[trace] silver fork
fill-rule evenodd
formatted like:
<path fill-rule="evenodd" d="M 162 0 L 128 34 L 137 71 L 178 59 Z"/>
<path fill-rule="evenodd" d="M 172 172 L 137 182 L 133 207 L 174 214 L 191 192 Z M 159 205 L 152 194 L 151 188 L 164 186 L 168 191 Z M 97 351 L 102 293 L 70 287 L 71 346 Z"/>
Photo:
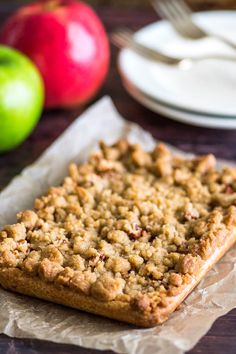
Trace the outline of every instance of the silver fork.
<path fill-rule="evenodd" d="M 194 58 L 190 57 L 182 58 L 177 58 L 166 55 L 141 43 L 136 39 L 135 40 L 134 32 L 128 29 L 121 29 L 111 34 L 110 38 L 112 43 L 119 48 L 129 48 L 138 54 L 146 58 L 155 62 L 161 62 L 169 65 L 176 66 L 183 70 L 187 70 L 191 68 L 195 63 L 202 61 L 214 59 L 219 60 L 227 60 L 236 62 L 236 57 L 232 57 L 224 55 L 211 55 L 198 57 Z"/>
<path fill-rule="evenodd" d="M 220 40 L 235 50 L 236 50 L 236 43 L 234 43 L 228 39 L 222 36 L 217 34 L 209 33 L 203 29 L 193 22 L 192 17 L 192 12 L 188 5 L 186 4 L 184 0 L 153 0 L 152 4 L 156 12 L 163 18 L 167 19 L 171 23 L 174 28 L 181 36 L 195 40 L 209 37 L 216 38 Z"/>

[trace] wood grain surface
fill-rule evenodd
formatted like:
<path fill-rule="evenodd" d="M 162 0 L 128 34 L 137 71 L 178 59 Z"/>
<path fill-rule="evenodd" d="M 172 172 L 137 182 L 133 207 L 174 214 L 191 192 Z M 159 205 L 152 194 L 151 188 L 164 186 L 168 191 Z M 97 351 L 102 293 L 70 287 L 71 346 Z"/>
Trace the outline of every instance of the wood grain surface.
<path fill-rule="evenodd" d="M 112 47 L 112 60 L 110 72 L 103 88 L 96 99 L 106 94 L 110 95 L 120 113 L 129 120 L 136 122 L 152 133 L 155 138 L 172 144 L 186 151 L 201 154 L 212 152 L 220 157 L 236 161 L 236 131 L 213 130 L 193 127 L 175 122 L 151 112 L 137 103 L 126 93 L 121 84 L 116 67 L 116 61 L 117 51 Z M 53 111 L 44 113 L 36 129 L 23 145 L 14 151 L 0 156 L 0 188 L 6 186 L 9 181 L 25 167 L 36 159 L 70 124 L 86 107 L 71 111 Z M 217 320 L 209 332 L 190 353 L 195 354 L 236 354 L 236 309 L 225 316 Z M 99 352 L 78 347 L 58 344 L 28 339 L 14 339 L 0 334 L 0 354 L 49 354 L 53 353 L 62 354 L 76 353 L 83 354 L 99 354 Z M 107 7 L 98 7 L 97 11 L 109 32 L 117 27 L 125 25 L 137 29 L 155 20 L 157 16 L 149 9 L 144 11 L 134 10 L 132 12 L 122 9 L 113 10 Z M 0 17 L 1 23 L 7 14 L 14 9 L 14 5 L 10 4 L 0 6 Z"/>

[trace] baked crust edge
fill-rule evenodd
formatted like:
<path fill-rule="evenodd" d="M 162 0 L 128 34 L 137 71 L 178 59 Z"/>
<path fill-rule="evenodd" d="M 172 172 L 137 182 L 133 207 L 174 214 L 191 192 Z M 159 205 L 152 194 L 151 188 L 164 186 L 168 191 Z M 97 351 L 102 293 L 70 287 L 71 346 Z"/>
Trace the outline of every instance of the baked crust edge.
<path fill-rule="evenodd" d="M 169 316 L 182 302 L 190 293 L 202 279 L 205 275 L 214 265 L 230 248 L 236 241 L 236 228 L 226 241 L 221 247 L 217 248 L 208 260 L 204 262 L 197 276 L 193 277 L 189 284 L 184 286 L 180 294 L 173 296 L 166 297 L 167 306 L 163 307 L 157 307 L 156 311 L 152 313 L 150 312 L 144 313 L 133 308 L 131 303 L 114 300 L 109 302 L 100 301 L 90 296 L 84 295 L 66 287 L 62 286 L 58 286 L 53 283 L 48 283 L 38 277 L 29 275 L 18 268 L 0 268 L 0 283 L 2 287 L 8 290 L 48 301 L 80 310 L 117 320 L 127 322 L 142 327 L 152 327 L 165 321 Z"/>

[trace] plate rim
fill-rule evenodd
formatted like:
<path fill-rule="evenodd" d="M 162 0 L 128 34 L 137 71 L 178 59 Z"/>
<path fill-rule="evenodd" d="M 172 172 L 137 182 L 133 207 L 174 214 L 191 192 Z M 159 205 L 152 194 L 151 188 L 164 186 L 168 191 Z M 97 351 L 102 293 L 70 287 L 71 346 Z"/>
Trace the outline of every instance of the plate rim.
<path fill-rule="evenodd" d="M 170 116 L 168 112 L 166 113 L 160 112 L 160 108 L 166 110 L 166 109 L 170 111 L 174 114 L 176 111 L 167 105 L 161 103 L 156 100 L 154 100 L 144 93 L 142 93 L 140 89 L 135 87 L 133 84 L 129 82 L 128 85 L 123 81 L 128 81 L 127 79 L 123 80 L 122 78 L 122 83 L 127 92 L 137 101 L 144 106 L 154 112 L 164 115 L 172 120 L 180 122 L 184 124 L 193 125 L 199 127 L 211 129 L 222 129 L 227 130 L 232 129 L 236 129 L 236 120 L 228 118 L 220 117 L 212 117 L 211 120 L 218 121 L 219 122 L 215 122 L 215 126 L 213 121 L 212 121 L 210 125 L 199 122 L 194 118 L 194 121 L 188 121 L 187 118 L 180 118 L 175 116 Z M 192 114 L 195 116 L 203 119 L 208 117 L 204 115 L 200 114 Z M 149 106 L 149 103 L 144 103 L 141 97 L 142 95 L 147 102 L 147 100 L 152 101 Z M 189 112 L 183 112 L 182 110 L 178 110 L 179 115 L 181 112 L 188 115 L 193 113 Z M 153 104 L 159 107 L 155 109 L 150 107 Z M 135 91 L 139 93 L 139 97 L 133 92 Z M 221 126 L 225 123 L 229 125 L 226 126 Z M 133 90 L 128 87 L 126 86 L 132 86 Z M 220 123 L 220 125 L 216 124 Z M 231 125 L 229 124 L 234 123 Z"/>
<path fill-rule="evenodd" d="M 236 114 L 222 114 L 215 112 L 216 113 L 210 112 L 212 113 L 199 109 L 194 109 L 186 108 L 182 105 L 177 105 L 161 98 L 157 98 L 157 97 L 143 91 L 142 95 L 148 96 L 152 101 L 156 101 L 157 103 L 170 108 L 174 110 L 196 115 L 202 115 L 213 118 L 228 119 L 236 119 Z M 236 19 L 236 10 L 213 10 L 211 11 L 204 11 L 196 12 L 192 15 L 196 17 L 200 15 L 215 16 L 213 15 L 218 14 L 230 15 L 234 14 Z M 124 48 L 119 53 L 117 59 L 117 65 L 119 74 L 127 79 L 127 77 L 122 67 L 121 58 L 124 52 L 128 49 Z M 164 20 L 160 20 L 146 25 L 134 33 L 137 35 L 148 28 L 153 26 L 157 24 L 160 25 L 160 23 L 166 23 L 169 21 Z M 142 91 L 141 87 L 137 87 L 138 90 Z M 130 83 L 132 81 L 129 78 Z M 136 85 L 132 82 L 132 85 Z"/>

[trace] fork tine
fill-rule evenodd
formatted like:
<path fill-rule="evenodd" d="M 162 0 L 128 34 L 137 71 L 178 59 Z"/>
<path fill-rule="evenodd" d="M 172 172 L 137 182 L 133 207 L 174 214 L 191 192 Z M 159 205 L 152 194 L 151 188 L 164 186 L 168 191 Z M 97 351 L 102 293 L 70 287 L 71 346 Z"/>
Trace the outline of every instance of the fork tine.
<path fill-rule="evenodd" d="M 165 10 L 165 6 L 163 10 L 162 1 L 160 0 L 156 0 L 152 2 L 152 5 L 153 7 L 156 11 L 162 18 L 169 19 L 167 16 L 169 15 L 167 14 L 166 14 Z"/>
<path fill-rule="evenodd" d="M 132 31 L 124 29 L 123 29 L 112 33 L 110 37 L 111 40 L 113 44 L 120 48 L 122 48 L 127 47 L 132 49 L 137 53 L 147 59 L 156 62 L 161 62 L 170 65 L 177 65 L 183 60 L 177 58 L 171 57 L 162 53 L 143 44 L 136 40 L 135 39 Z"/>
<path fill-rule="evenodd" d="M 182 11 L 184 12 L 189 16 L 193 15 L 192 14 L 192 12 L 190 8 L 184 0 L 179 0 L 175 2 L 178 3 L 179 7 L 181 7 Z"/>
<path fill-rule="evenodd" d="M 195 39 L 199 39 L 205 36 L 206 35 L 204 31 L 192 21 L 192 12 L 184 0 L 169 0 L 169 2 L 173 7 L 173 8 L 176 12 L 176 16 L 179 15 L 179 19 L 182 19 L 182 23 L 181 21 L 180 24 L 188 37 Z"/>
<path fill-rule="evenodd" d="M 161 15 L 162 16 L 170 21 L 174 21 L 175 20 L 175 16 L 173 16 L 173 12 L 171 10 L 168 5 L 168 2 L 161 0 L 156 0 L 153 4 L 154 8 L 156 8 L 156 9 Z"/>
<path fill-rule="evenodd" d="M 183 0 L 155 0 L 153 4 L 155 10 L 164 18 L 170 21 L 174 28 L 178 32 L 183 36 L 187 38 L 197 39 L 202 38 L 206 35 L 203 30 L 202 30 L 196 25 L 192 22 L 191 17 L 191 10 L 186 4 Z"/>
<path fill-rule="evenodd" d="M 122 30 L 121 31 L 112 33 L 110 37 L 113 44 L 120 48 L 124 47 L 125 46 L 129 46 L 132 40 L 132 36 L 129 36 L 131 35 L 124 32 L 126 31 Z"/>
<path fill-rule="evenodd" d="M 126 27 L 122 27 L 119 32 L 120 33 L 122 33 L 132 36 L 134 35 L 134 32 L 130 29 Z"/>
<path fill-rule="evenodd" d="M 168 2 L 170 11 L 172 11 L 175 15 L 176 19 L 179 21 L 185 20 L 189 18 L 189 13 L 185 11 L 185 10 L 182 6 L 178 0 L 169 0 Z"/>
<path fill-rule="evenodd" d="M 156 0 L 153 4 L 154 8 L 159 12 L 162 17 L 167 19 L 168 20 L 174 25 L 176 24 L 176 19 L 168 5 L 164 1 L 160 0 Z"/>
<path fill-rule="evenodd" d="M 203 34 L 201 30 L 191 19 L 192 13 L 190 9 L 187 5 L 183 0 L 169 0 L 171 4 L 171 5 L 176 12 L 176 15 L 178 15 L 180 20 L 185 21 L 185 23 L 183 23 L 183 25 L 190 33 L 193 32 L 193 35 L 198 36 Z"/>
<path fill-rule="evenodd" d="M 159 13 L 162 17 L 167 19 L 172 25 L 176 30 L 178 32 L 183 36 L 186 37 L 188 37 L 188 33 L 187 32 L 185 26 L 183 26 L 183 19 L 181 19 L 179 13 L 176 12 L 174 7 L 172 5 L 171 1 L 160 0 L 156 0 L 153 4 L 153 5 L 157 12 L 159 11 Z"/>
<path fill-rule="evenodd" d="M 127 30 L 123 28 L 120 29 L 120 30 L 114 33 L 113 32 L 113 37 L 114 37 L 119 40 L 126 41 L 124 42 L 128 42 L 130 43 L 133 39 L 133 32 L 129 30 Z"/>
<path fill-rule="evenodd" d="M 191 10 L 186 6 L 185 5 L 184 1 L 180 0 L 169 0 L 169 9 L 175 14 L 176 18 L 176 20 L 178 23 L 179 28 L 182 29 L 182 33 L 184 33 L 187 37 L 194 38 L 201 38 L 203 34 L 199 28 L 192 22 L 191 17 Z"/>
<path fill-rule="evenodd" d="M 204 28 L 202 28 L 192 20 L 192 12 L 188 5 L 186 4 L 185 0 L 151 0 L 153 6 L 157 13 L 161 14 L 161 17 L 166 18 L 170 22 L 177 32 L 183 36 L 188 38 L 195 39 L 200 39 L 208 37 L 213 37 L 219 39 L 235 50 L 236 48 L 235 43 L 219 35 L 213 34 L 204 30 Z"/>
<path fill-rule="evenodd" d="M 123 42 L 121 42 L 119 37 L 115 34 L 111 34 L 110 37 L 111 42 L 117 47 L 120 48 L 122 48 Z"/>
<path fill-rule="evenodd" d="M 192 15 L 191 11 L 188 7 L 183 0 L 171 0 L 173 6 L 180 16 L 182 16 L 182 20 L 183 22 L 181 24 L 189 38 L 195 39 L 199 39 L 204 37 L 205 35 L 204 31 L 199 27 L 192 21 Z"/>
<path fill-rule="evenodd" d="M 125 42 L 130 42 L 131 40 L 131 38 L 129 36 L 122 32 L 118 32 L 120 33 L 117 33 L 114 35 L 115 39 Z"/>
<path fill-rule="evenodd" d="M 130 35 L 132 34 L 126 32 L 123 30 L 122 32 L 121 30 L 119 34 L 118 34 L 121 39 L 122 40 L 126 42 L 126 43 L 130 45 L 133 41 L 133 35 Z"/>
<path fill-rule="evenodd" d="M 178 32 L 182 33 L 180 34 L 186 37 L 187 35 L 184 29 L 181 24 L 176 15 L 173 11 L 173 9 L 169 6 L 168 1 L 162 0 L 155 0 L 152 4 L 154 8 L 161 16 L 161 17 L 166 19 L 170 22 L 177 32 Z"/>

